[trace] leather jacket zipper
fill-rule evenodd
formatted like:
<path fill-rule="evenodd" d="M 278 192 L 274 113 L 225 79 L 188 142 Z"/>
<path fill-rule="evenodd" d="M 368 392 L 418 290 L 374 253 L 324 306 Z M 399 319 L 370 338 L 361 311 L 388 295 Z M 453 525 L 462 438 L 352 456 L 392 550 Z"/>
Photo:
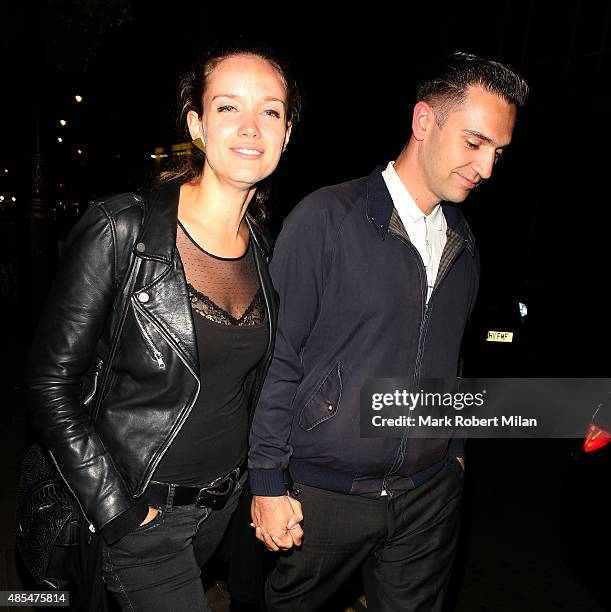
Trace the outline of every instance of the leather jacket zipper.
<path fill-rule="evenodd" d="M 152 353 L 153 358 L 157 363 L 159 369 L 165 369 L 165 363 L 163 357 L 163 355 L 155 345 L 150 335 L 146 330 L 139 317 L 137 311 L 134 311 L 135 319 L 138 326 L 144 338 Z M 131 299 L 135 302 L 135 299 Z"/>
<path fill-rule="evenodd" d="M 107 362 L 109 366 L 111 365 L 120 339 L 120 335 L 129 309 L 129 296 L 139 270 L 141 262 L 141 258 L 135 258 L 131 266 L 126 284 L 123 290 L 122 295 L 126 296 L 122 303 L 120 318 L 117 324 L 116 330 L 114 334 L 110 350 L 107 356 Z M 95 423 L 101 403 L 100 397 L 95 401 L 93 410 L 90 421 Z M 111 367 L 107 367 L 101 378 L 101 385 L 103 390 Z"/>
<path fill-rule="evenodd" d="M 104 363 L 101 357 L 98 357 L 96 363 L 93 380 L 93 387 L 89 394 L 83 399 L 83 403 L 86 407 L 91 401 L 96 393 L 100 374 L 103 368 Z"/>
<path fill-rule="evenodd" d="M 80 502 L 74 491 L 67 481 L 63 475 L 55 458 L 49 450 L 49 455 L 57 471 L 64 482 L 66 486 L 76 501 L 78 505 L 83 516 L 88 524 L 88 529 L 92 534 L 96 532 L 96 530 L 94 526 L 85 513 L 83 507 Z"/>
<path fill-rule="evenodd" d="M 177 347 L 166 331 L 161 327 L 156 325 L 145 310 L 140 305 L 137 300 L 133 299 L 132 302 L 136 310 L 156 328 L 166 341 L 174 350 L 183 364 L 194 377 L 197 384 L 197 388 L 193 398 L 181 415 L 173 433 L 164 446 L 160 450 L 156 459 L 149 465 L 141 486 L 134 494 L 134 497 L 138 497 L 147 487 L 154 472 L 165 453 L 181 429 L 184 423 L 188 417 L 199 395 L 201 387 L 201 383 L 198 376 L 188 362 L 183 356 L 179 347 Z"/>

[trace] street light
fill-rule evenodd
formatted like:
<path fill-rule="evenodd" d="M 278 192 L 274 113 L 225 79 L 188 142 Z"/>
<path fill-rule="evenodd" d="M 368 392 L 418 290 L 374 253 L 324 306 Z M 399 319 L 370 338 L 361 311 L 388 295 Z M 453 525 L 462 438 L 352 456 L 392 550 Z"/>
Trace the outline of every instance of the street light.
<path fill-rule="evenodd" d="M 60 119 L 60 121 L 59 122 L 62 127 L 65 127 L 67 125 L 67 121 L 64 119 Z"/>
<path fill-rule="evenodd" d="M 76 102 L 79 103 L 83 102 L 83 97 L 79 95 L 75 95 L 74 97 Z"/>
<path fill-rule="evenodd" d="M 63 139 L 60 137 L 58 137 L 57 140 L 57 142 L 61 144 L 62 142 L 63 144 Z"/>

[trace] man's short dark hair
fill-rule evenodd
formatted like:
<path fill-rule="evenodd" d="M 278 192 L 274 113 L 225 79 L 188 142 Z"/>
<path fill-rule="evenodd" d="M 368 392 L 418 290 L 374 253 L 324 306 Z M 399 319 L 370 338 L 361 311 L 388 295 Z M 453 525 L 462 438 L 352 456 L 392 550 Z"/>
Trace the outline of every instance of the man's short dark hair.
<path fill-rule="evenodd" d="M 496 94 L 519 109 L 525 104 L 529 88 L 523 77 L 506 65 L 494 60 L 481 58 L 473 54 L 458 52 L 451 55 L 433 77 L 420 83 L 417 92 L 417 101 L 425 101 L 434 109 L 438 125 L 442 126 L 450 113 L 466 99 L 469 87 L 482 87 L 492 93 Z"/>

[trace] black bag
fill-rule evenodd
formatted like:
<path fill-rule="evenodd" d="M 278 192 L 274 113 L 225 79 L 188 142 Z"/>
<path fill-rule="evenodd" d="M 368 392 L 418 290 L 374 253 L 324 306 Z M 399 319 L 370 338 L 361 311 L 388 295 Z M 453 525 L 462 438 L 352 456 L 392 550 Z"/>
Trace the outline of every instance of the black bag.
<path fill-rule="evenodd" d="M 90 532 L 76 500 L 67 488 L 46 452 L 35 442 L 28 450 L 24 459 L 17 497 L 17 526 L 16 541 L 24 563 L 36 581 L 57 590 L 70 590 L 70 609 L 89 612 L 109 612 L 107 595 L 102 576 L 102 554 L 100 537 Z"/>
<path fill-rule="evenodd" d="M 79 509 L 77 501 L 68 489 L 50 460 L 47 454 L 38 443 L 34 443 L 27 451 L 23 461 L 21 474 L 17 492 L 16 509 L 17 519 L 16 542 L 25 565 L 39 585 L 45 582 L 54 545 L 72 546 L 77 544 L 76 536 L 79 517 Z M 52 586 L 58 585 L 47 582 Z"/>

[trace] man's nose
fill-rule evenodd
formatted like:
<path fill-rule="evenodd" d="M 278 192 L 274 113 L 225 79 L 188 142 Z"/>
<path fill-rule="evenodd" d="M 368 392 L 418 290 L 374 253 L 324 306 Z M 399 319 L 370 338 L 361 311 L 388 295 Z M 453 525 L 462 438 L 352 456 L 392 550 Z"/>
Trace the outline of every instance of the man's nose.
<path fill-rule="evenodd" d="M 476 161 L 473 165 L 473 169 L 482 180 L 487 179 L 491 177 L 496 159 L 496 151 L 490 151 L 492 152 L 485 151 Z"/>

